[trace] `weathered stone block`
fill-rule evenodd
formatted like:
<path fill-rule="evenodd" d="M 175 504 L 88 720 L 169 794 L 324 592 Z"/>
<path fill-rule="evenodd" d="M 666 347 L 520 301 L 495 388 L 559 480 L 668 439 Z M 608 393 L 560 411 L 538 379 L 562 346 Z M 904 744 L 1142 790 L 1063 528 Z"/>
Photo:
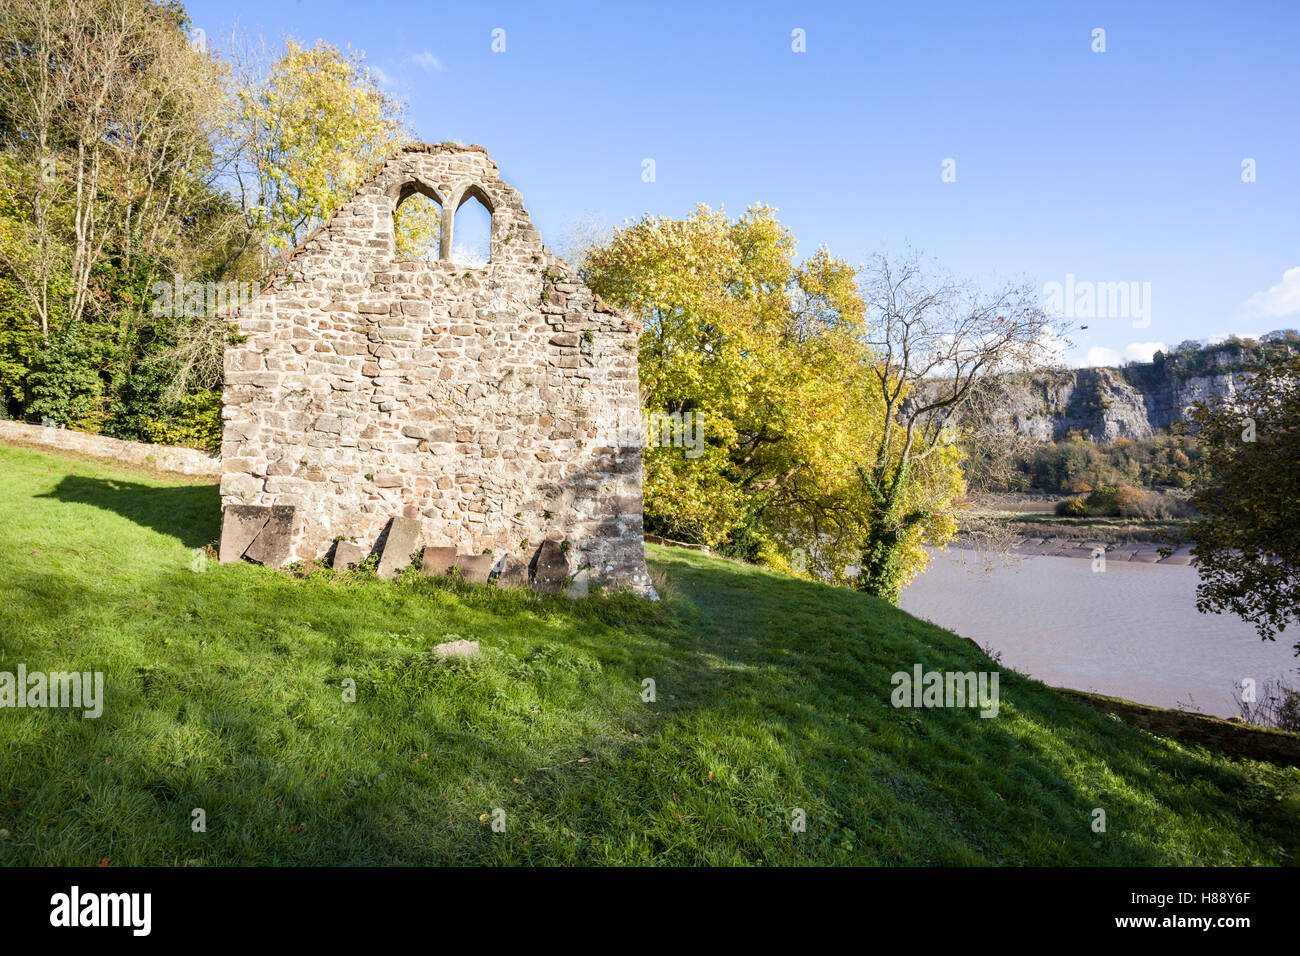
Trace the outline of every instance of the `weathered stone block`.
<path fill-rule="evenodd" d="M 529 584 L 528 564 L 511 555 L 507 555 L 497 579 L 498 586 L 504 589 L 514 589 L 527 588 Z"/>
<path fill-rule="evenodd" d="M 410 562 L 412 554 L 417 551 L 421 527 L 419 520 L 403 517 L 393 517 L 390 522 L 378 565 L 377 572 L 380 577 L 392 579 L 397 577 Z"/>
<path fill-rule="evenodd" d="M 590 569 L 584 568 L 575 575 L 571 583 L 569 583 L 564 592 L 566 596 L 572 599 L 579 599 L 587 597 L 590 592 Z"/>
<path fill-rule="evenodd" d="M 368 549 L 355 543 L 344 541 L 338 541 L 335 546 L 335 552 L 332 567 L 337 570 L 352 570 L 359 566 L 368 555 Z"/>
<path fill-rule="evenodd" d="M 425 548 L 422 560 L 422 573 L 427 576 L 437 576 L 447 573 L 456 563 L 457 556 L 455 547 L 440 547 L 433 546 Z"/>
<path fill-rule="evenodd" d="M 270 508 L 263 506 L 237 505 L 227 505 L 223 512 L 223 520 L 219 552 L 219 562 L 224 563 L 239 561 L 270 519 Z"/>
<path fill-rule="evenodd" d="M 293 531 L 295 507 L 287 505 L 276 505 L 271 507 L 268 521 L 244 553 L 244 557 L 272 568 L 279 568 L 289 560 Z"/>
<path fill-rule="evenodd" d="M 532 588 L 541 593 L 560 593 L 568 582 L 569 566 L 568 561 L 559 543 L 548 538 L 538 549 L 530 563 L 530 576 Z"/>
<path fill-rule="evenodd" d="M 457 555 L 456 564 L 460 569 L 463 579 L 469 583 L 484 584 L 488 582 L 489 577 L 494 560 L 491 555 Z"/>
<path fill-rule="evenodd" d="M 454 657 L 480 657 L 479 645 L 477 641 L 457 640 L 439 644 L 432 648 L 430 654 L 441 658 Z"/>

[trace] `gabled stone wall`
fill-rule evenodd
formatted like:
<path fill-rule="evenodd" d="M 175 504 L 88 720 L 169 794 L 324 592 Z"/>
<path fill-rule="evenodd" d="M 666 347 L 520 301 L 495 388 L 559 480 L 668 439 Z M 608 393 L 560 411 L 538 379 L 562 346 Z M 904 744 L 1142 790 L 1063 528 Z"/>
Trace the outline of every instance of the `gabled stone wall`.
<path fill-rule="evenodd" d="M 396 155 L 290 258 L 288 265 L 237 318 L 246 340 L 226 351 L 221 493 L 223 505 L 292 505 L 296 511 L 287 561 L 326 558 L 339 538 L 373 548 L 394 516 L 420 520 L 420 546 L 455 546 L 462 553 L 529 558 L 545 538 L 564 542 L 573 572 L 589 565 L 591 580 L 650 594 L 642 541 L 641 454 L 636 323 L 603 304 L 542 242 L 521 201 L 480 146 L 413 146 Z M 393 209 L 415 189 L 442 204 L 441 260 L 433 262 L 395 260 Z M 479 268 L 451 262 L 453 212 L 472 195 L 492 212 L 490 263 Z"/>

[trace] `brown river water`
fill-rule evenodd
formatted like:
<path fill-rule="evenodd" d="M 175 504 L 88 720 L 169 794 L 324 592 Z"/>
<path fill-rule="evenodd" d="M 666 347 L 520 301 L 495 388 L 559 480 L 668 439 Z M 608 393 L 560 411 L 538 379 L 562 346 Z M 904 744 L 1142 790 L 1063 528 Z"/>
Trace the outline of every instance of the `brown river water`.
<path fill-rule="evenodd" d="M 1261 689 L 1266 679 L 1286 678 L 1293 687 L 1297 682 L 1296 636 L 1283 632 L 1274 643 L 1261 641 L 1252 626 L 1235 617 L 1199 613 L 1195 606 L 1196 568 L 1108 561 L 1105 572 L 1095 573 L 1089 560 L 1048 556 L 1012 557 L 1010 565 L 997 564 L 988 572 L 980 555 L 952 547 L 939 555 L 902 595 L 902 609 L 1001 653 L 1001 664 L 1053 685 L 1100 693 L 1162 707 L 1177 707 L 1225 717 L 1239 713 L 1232 693 L 1244 678 L 1253 678 Z"/>

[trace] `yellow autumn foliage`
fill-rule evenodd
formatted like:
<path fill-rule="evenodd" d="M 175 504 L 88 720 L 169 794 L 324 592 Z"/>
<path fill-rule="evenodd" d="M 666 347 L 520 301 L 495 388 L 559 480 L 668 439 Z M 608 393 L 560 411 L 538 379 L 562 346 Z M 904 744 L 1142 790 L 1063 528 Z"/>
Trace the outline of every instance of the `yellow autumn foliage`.
<path fill-rule="evenodd" d="M 874 460 L 887 424 L 877 388 L 869 378 L 875 359 L 866 345 L 865 308 L 857 289 L 858 271 L 821 248 L 796 265 L 796 241 L 768 206 L 754 206 L 737 219 L 702 205 L 685 220 L 649 216 L 622 228 L 584 257 L 584 279 L 606 299 L 637 314 L 645 324 L 639 352 L 642 402 L 649 414 L 681 416 L 703 435 L 703 448 L 653 444 L 645 452 L 644 491 L 647 528 L 670 537 L 701 542 L 751 560 L 840 582 L 859 560 L 872 523 L 880 519 L 861 480 L 863 465 Z M 900 505 L 909 511 L 924 511 L 926 518 L 910 526 L 899 547 L 909 581 L 928 561 L 925 544 L 944 544 L 955 531 L 954 507 L 964 493 L 956 445 L 924 459 L 912 472 Z"/>

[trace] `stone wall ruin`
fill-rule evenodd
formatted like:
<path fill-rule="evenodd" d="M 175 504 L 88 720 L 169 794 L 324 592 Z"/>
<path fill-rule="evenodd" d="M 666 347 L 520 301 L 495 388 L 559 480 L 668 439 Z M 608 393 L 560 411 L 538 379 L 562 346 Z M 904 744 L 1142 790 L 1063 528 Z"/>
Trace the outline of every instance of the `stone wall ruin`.
<path fill-rule="evenodd" d="M 281 563 L 330 558 L 341 543 L 351 556 L 379 549 L 398 518 L 406 536 L 414 527 L 418 548 L 454 549 L 462 555 L 490 555 L 497 572 L 508 561 L 534 564 L 543 541 L 561 543 L 572 573 L 585 572 L 590 581 L 652 595 L 643 549 L 637 323 L 607 306 L 544 246 L 517 192 L 505 183 L 481 146 L 413 145 L 393 156 L 309 239 L 235 320 L 245 340 L 228 348 L 225 358 L 222 461 L 223 560 L 241 560 L 254 547 Z M 436 261 L 401 261 L 395 257 L 394 210 L 416 192 L 436 201 L 442 209 Z M 453 260 L 454 213 L 473 198 L 491 213 L 490 256 L 483 266 Z M 245 544 L 259 509 L 293 508 L 285 542 Z"/>

